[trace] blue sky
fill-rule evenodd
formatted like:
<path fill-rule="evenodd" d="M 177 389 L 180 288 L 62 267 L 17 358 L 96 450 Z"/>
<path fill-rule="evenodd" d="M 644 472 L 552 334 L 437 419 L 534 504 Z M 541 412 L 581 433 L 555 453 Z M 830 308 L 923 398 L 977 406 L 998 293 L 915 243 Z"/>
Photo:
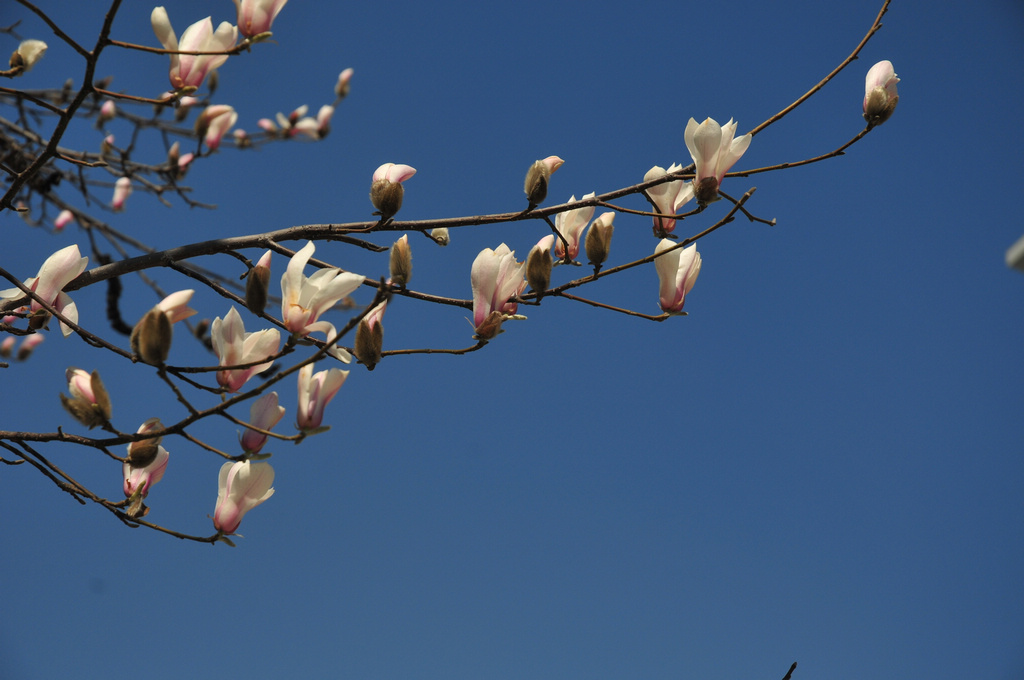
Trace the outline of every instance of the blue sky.
<path fill-rule="evenodd" d="M 194 544 L 122 526 L 98 506 L 80 506 L 26 466 L 0 469 L 0 503 L 7 569 L 0 595 L 0 676 L 15 680 L 141 672 L 152 678 L 210 677 L 481 678 L 772 678 L 799 662 L 794 678 L 1020 678 L 1024 672 L 1024 447 L 1021 442 L 1024 318 L 1024 275 L 1005 268 L 1003 253 L 1023 233 L 1018 208 L 1024 9 L 1016 2 L 982 2 L 961 13 L 929 2 L 897 0 L 861 58 L 800 109 L 757 136 L 734 171 L 803 158 L 834 149 L 860 131 L 864 73 L 876 61 L 890 58 L 902 80 L 895 116 L 840 158 L 792 171 L 725 180 L 731 195 L 758 187 L 748 207 L 777 227 L 736 220 L 699 243 L 704 268 L 681 317 L 657 324 L 559 300 L 547 300 L 480 352 L 465 356 L 387 357 L 371 374 L 358 365 L 328 411 L 329 434 L 273 449 L 276 495 L 244 518 L 237 548 Z M 737 119 L 746 132 L 803 93 L 851 52 L 878 13 L 880 1 L 740 3 L 701 9 L 688 3 L 308 3 L 292 0 L 274 25 L 276 43 L 227 61 L 214 102 L 235 105 L 244 129 L 279 111 L 328 103 L 339 70 L 354 67 L 353 87 L 325 141 L 223 151 L 193 168 L 187 182 L 215 211 L 163 206 L 139 192 L 109 223 L 159 248 L 310 223 L 369 220 L 369 176 L 384 161 L 414 165 L 401 218 L 421 219 L 520 210 L 523 172 L 537 157 L 562 156 L 547 204 L 637 183 L 651 166 L 690 162 L 682 136 L 688 118 Z M 3 428 L 79 431 L 56 400 L 67 365 L 99 369 L 114 398 L 114 423 L 127 430 L 151 415 L 180 411 L 152 373 L 52 333 L 33 358 L 0 372 L 8 396 Z M 521 256 L 546 232 L 543 223 L 455 230 L 445 250 L 412 235 L 414 289 L 468 299 L 470 265 L 479 250 L 505 242 Z M 150 495 L 151 519 L 189 533 L 210 534 L 219 462 L 187 441 L 167 441 L 171 466 Z M 468 312 L 397 299 L 384 317 L 385 348 L 469 346 Z M 48 234 L 5 212 L 3 267 L 27 278 L 51 251 L 85 239 L 81 233 Z M 43 89 L 81 78 L 81 64 L 30 14 L 7 4 L 0 20 L 51 44 L 46 58 L 16 85 Z M 119 89 L 150 96 L 166 90 L 166 57 L 110 50 L 99 65 Z M 656 314 L 657 278 L 649 266 L 597 283 L 582 295 Z M 120 495 L 119 466 L 77 450 L 53 448 L 43 453 L 103 495 Z M 648 218 L 618 216 L 610 262 L 623 263 L 654 252 Z M 103 19 L 93 4 L 38 3 L 87 43 Z M 154 45 L 148 6 L 125 2 L 115 23 L 114 38 Z M 374 279 L 386 273 L 387 259 L 327 243 L 316 254 Z M 167 3 L 177 31 L 205 16 L 234 21 L 234 6 L 224 1 Z M 76 293 L 81 315 L 102 329 L 103 290 Z M 228 311 L 223 299 L 201 291 L 195 305 L 209 319 Z M 102 134 L 87 125 L 70 132 L 66 143 L 95 149 Z M 136 286 L 124 314 L 137 319 L 156 301 Z M 227 449 L 237 433 L 212 423 L 196 432 Z M 721 202 L 679 228 L 694 234 L 726 211 Z M 287 432 L 295 401 L 290 381 L 281 387 Z M 169 271 L 155 273 L 168 291 L 190 285 Z M 206 357 L 179 340 L 173 351 L 202 363 Z M 221 257 L 200 264 L 229 269 L 234 261 Z"/>

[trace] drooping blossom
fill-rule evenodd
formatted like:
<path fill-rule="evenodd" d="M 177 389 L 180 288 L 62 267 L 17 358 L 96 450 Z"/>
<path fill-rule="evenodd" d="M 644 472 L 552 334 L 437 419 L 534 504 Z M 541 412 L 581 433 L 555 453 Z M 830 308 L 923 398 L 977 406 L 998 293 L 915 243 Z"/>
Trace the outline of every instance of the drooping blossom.
<path fill-rule="evenodd" d="M 558 259 L 574 260 L 579 253 L 580 243 L 580 238 L 584 229 L 592 218 L 595 211 L 595 206 L 585 206 L 556 214 L 555 225 L 556 229 L 564 238 L 568 246 L 568 250 L 560 237 L 555 239 L 555 254 Z M 587 200 L 595 197 L 595 191 L 583 196 L 580 200 Z M 574 194 L 567 202 L 572 203 L 576 201 Z"/>
<path fill-rule="evenodd" d="M 167 50 L 189 52 L 224 52 L 234 47 L 237 39 L 237 28 L 228 22 L 222 22 L 214 32 L 210 16 L 189 26 L 182 35 L 180 43 L 171 25 L 165 7 L 160 6 L 153 9 L 151 16 L 152 27 L 157 38 Z M 199 88 L 209 72 L 217 68 L 227 60 L 227 54 L 207 54 L 201 55 L 171 54 L 169 76 L 172 87 L 176 90 L 184 88 Z"/>
<path fill-rule="evenodd" d="M 70 398 L 63 394 L 59 395 L 63 406 L 78 422 L 91 429 L 109 421 L 112 411 L 111 401 L 97 371 L 90 373 L 84 370 L 72 367 L 66 370 L 66 376 Z"/>
<path fill-rule="evenodd" d="M 118 211 L 123 210 L 126 200 L 132 192 L 132 186 L 130 178 L 126 177 L 121 177 L 116 181 L 111 206 L 113 210 Z"/>
<path fill-rule="evenodd" d="M 304 274 L 304 268 L 315 251 L 315 245 L 311 240 L 292 257 L 281 280 L 282 302 L 282 319 L 287 329 L 297 335 L 304 336 L 314 332 L 324 332 L 328 343 L 335 341 L 337 333 L 333 324 L 318 319 L 321 315 L 361 285 L 366 277 L 334 268 L 322 268 L 308 278 Z M 329 353 L 347 364 L 352 360 L 348 351 L 334 344 Z"/>
<path fill-rule="evenodd" d="M 88 263 L 88 257 L 81 256 L 77 245 L 71 245 L 56 252 L 45 260 L 36 277 L 24 281 L 25 286 L 71 321 L 77 324 L 78 314 L 76 304 L 61 290 L 84 271 Z M 30 326 L 38 328 L 45 324 L 45 313 L 41 312 L 42 307 L 39 301 L 33 299 L 30 305 L 30 312 L 43 320 Z M 0 299 L 16 299 L 24 295 L 19 288 L 0 291 Z M 62 334 L 66 337 L 73 331 L 61 321 Z"/>
<path fill-rule="evenodd" d="M 675 247 L 679 244 L 667 239 L 662 239 L 656 248 L 655 255 L 665 253 L 654 260 L 660 284 L 659 297 L 660 306 L 665 312 L 678 313 L 683 309 L 685 298 L 692 288 L 699 274 L 701 266 L 701 257 L 694 244 L 684 248 Z M 664 252 L 672 248 L 670 252 Z"/>
<path fill-rule="evenodd" d="M 133 467 L 127 462 L 123 463 L 124 490 L 125 497 L 130 497 L 138 490 L 141 497 L 147 496 L 151 486 L 160 481 L 164 475 L 169 457 L 168 451 L 163 446 L 158 446 L 156 456 L 150 464 L 144 467 Z"/>
<path fill-rule="evenodd" d="M 74 221 L 74 214 L 69 210 L 65 209 L 60 212 L 54 222 L 54 229 L 58 231 L 62 230 L 68 225 Z"/>
<path fill-rule="evenodd" d="M 269 431 L 280 421 L 285 412 L 285 408 L 279 405 L 277 392 L 272 392 L 264 395 L 253 403 L 250 410 L 250 424 L 260 429 Z M 240 438 L 241 447 L 247 454 L 258 454 L 268 439 L 268 435 L 247 428 Z"/>
<path fill-rule="evenodd" d="M 272 24 L 277 15 L 288 0 L 234 0 L 238 13 L 238 30 L 244 37 L 252 37 L 259 34 L 269 32 Z"/>
<path fill-rule="evenodd" d="M 217 149 L 222 138 L 237 121 L 238 115 L 234 108 L 229 105 L 212 105 L 205 108 L 197 118 L 195 127 L 198 135 L 202 136 L 207 147 L 211 150 Z"/>
<path fill-rule="evenodd" d="M 710 118 L 699 124 L 691 117 L 684 131 L 684 139 L 696 167 L 696 176 L 693 182 L 693 191 L 699 205 L 705 205 L 718 199 L 718 190 L 724 176 L 748 148 L 752 138 L 750 133 L 734 139 L 737 124 L 731 119 L 723 127 Z"/>
<path fill-rule="evenodd" d="M 248 511 L 264 502 L 273 495 L 274 470 L 269 463 L 252 463 L 248 461 L 227 462 L 221 467 L 219 475 L 219 490 L 213 520 L 215 529 L 225 534 L 233 534 L 238 528 L 244 516 Z"/>
<path fill-rule="evenodd" d="M 354 68 L 345 68 L 340 74 L 334 88 L 334 91 L 339 101 L 347 96 L 350 90 L 350 82 L 354 72 Z"/>
<path fill-rule="evenodd" d="M 237 392 L 252 376 L 268 369 L 273 364 L 272 360 L 263 361 L 277 353 L 280 342 L 280 333 L 276 327 L 246 334 L 242 320 L 234 306 L 223 319 L 216 317 L 211 326 L 211 337 L 213 349 L 219 360 L 219 366 L 235 366 L 259 361 L 263 362 L 246 368 L 226 369 L 217 372 L 217 382 L 230 392 Z"/>
<path fill-rule="evenodd" d="M 885 122 L 892 114 L 898 102 L 897 84 L 900 79 L 896 76 L 893 65 L 890 61 L 884 60 L 875 64 L 867 73 L 865 85 L 865 95 L 863 103 L 863 114 L 866 121 L 873 126 Z"/>
<path fill-rule="evenodd" d="M 694 197 L 693 184 L 680 179 L 662 183 L 646 189 L 646 193 L 654 203 L 655 211 L 664 214 L 674 215 L 679 213 L 681 208 Z M 659 166 L 654 166 L 645 174 L 644 182 L 651 181 L 681 170 L 682 166 L 678 164 L 673 164 L 666 170 Z M 653 221 L 655 234 L 663 235 L 673 232 L 677 220 L 669 218 L 654 217 Z"/>
<path fill-rule="evenodd" d="M 550 156 L 544 159 L 535 161 L 529 168 L 524 181 L 524 190 L 529 201 L 528 210 L 531 210 L 542 202 L 546 198 L 551 175 L 565 162 L 557 156 Z"/>
<path fill-rule="evenodd" d="M 40 40 L 29 39 L 21 42 L 18 48 L 11 56 L 9 64 L 12 69 L 22 67 L 24 72 L 29 71 L 42 57 L 45 53 L 48 47 L 46 43 Z"/>
<path fill-rule="evenodd" d="M 321 426 L 325 407 L 330 402 L 340 389 L 349 375 L 349 371 L 333 368 L 313 374 L 313 364 L 308 364 L 300 369 L 298 373 L 298 395 L 297 418 L 296 426 L 302 431 L 313 430 Z"/>
<path fill-rule="evenodd" d="M 373 173 L 370 196 L 371 201 L 377 210 L 376 214 L 380 214 L 382 220 L 389 218 L 396 214 L 402 206 L 404 194 L 403 182 L 415 175 L 416 170 L 409 165 L 390 163 L 384 163 Z"/>
<path fill-rule="evenodd" d="M 473 321 L 476 337 L 483 340 L 491 339 L 501 332 L 501 324 L 505 319 L 517 311 L 517 303 L 510 302 L 510 298 L 519 293 L 527 285 L 524 278 L 525 264 L 516 261 L 514 253 L 503 243 L 496 249 L 486 248 L 478 254 L 473 263 L 471 271 L 471 280 L 473 295 Z"/>
<path fill-rule="evenodd" d="M 169 452 L 160 445 L 162 437 L 154 437 L 133 442 L 128 445 L 128 453 L 121 469 L 124 481 L 123 490 L 126 497 L 133 500 L 126 512 L 133 517 L 144 516 L 148 511 L 143 502 L 152 486 L 160 481 L 164 475 L 169 458 Z M 141 425 L 136 433 L 145 434 L 164 429 L 158 418 L 150 418 Z"/>

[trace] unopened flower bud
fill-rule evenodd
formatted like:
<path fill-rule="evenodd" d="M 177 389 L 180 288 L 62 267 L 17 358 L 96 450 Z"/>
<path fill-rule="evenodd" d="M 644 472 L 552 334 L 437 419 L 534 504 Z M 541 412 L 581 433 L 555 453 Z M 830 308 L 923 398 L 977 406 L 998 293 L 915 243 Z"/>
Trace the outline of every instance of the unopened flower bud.
<path fill-rule="evenodd" d="M 865 85 L 865 96 L 863 104 L 863 116 L 870 126 L 876 126 L 886 121 L 892 114 L 898 102 L 897 85 L 900 79 L 896 76 L 892 63 L 887 60 L 876 63 L 867 73 Z"/>
<path fill-rule="evenodd" d="M 551 174 L 555 172 L 564 162 L 560 157 L 550 156 L 542 160 L 535 161 L 530 167 L 525 178 L 524 187 L 529 203 L 529 209 L 532 209 L 538 205 L 546 198 Z"/>
<path fill-rule="evenodd" d="M 154 365 L 162 365 L 168 357 L 172 338 L 172 327 L 170 319 L 161 309 L 153 308 L 136 325 L 132 332 L 130 340 L 132 349 L 144 362 Z"/>
<path fill-rule="evenodd" d="M 554 234 L 549 234 L 541 239 L 529 252 L 526 263 L 526 279 L 531 288 L 537 295 L 539 300 L 543 295 L 549 285 L 553 262 L 551 251 L 555 238 Z"/>
<path fill-rule="evenodd" d="M 159 450 L 162 437 L 155 437 L 132 442 L 128 446 L 128 463 L 133 468 L 144 468 L 154 461 Z M 164 429 L 159 418 L 154 417 L 147 420 L 138 428 L 137 434 L 145 434 Z"/>
<path fill-rule="evenodd" d="M 169 148 L 167 158 L 167 163 L 172 172 L 176 171 L 180 157 L 180 142 L 177 141 Z"/>
<path fill-rule="evenodd" d="M 101 106 L 97 121 L 98 125 L 102 126 L 105 123 L 113 119 L 116 114 L 116 106 L 113 100 L 108 99 Z"/>
<path fill-rule="evenodd" d="M 449 244 L 450 240 L 448 228 L 444 227 L 432 229 L 430 232 L 430 236 L 439 246 L 446 246 Z"/>
<path fill-rule="evenodd" d="M 269 249 L 249 272 L 246 283 L 246 291 L 245 300 L 247 308 L 255 314 L 261 314 L 265 307 L 267 300 L 270 276 L 270 264 L 271 252 Z"/>
<path fill-rule="evenodd" d="M 10 357 L 13 351 L 13 348 L 16 343 L 17 339 L 15 336 L 9 336 L 0 343 L 0 357 L 5 358 Z"/>
<path fill-rule="evenodd" d="M 12 54 L 9 64 L 11 69 L 20 68 L 24 72 L 28 72 L 45 53 L 47 49 L 46 42 L 31 39 L 22 41 L 19 45 L 18 49 Z"/>
<path fill-rule="evenodd" d="M 357 357 L 369 370 L 373 370 L 376 364 L 380 362 L 382 355 L 383 329 L 380 322 L 386 307 L 386 302 L 382 302 L 371 310 L 360 322 L 357 327 L 354 350 Z"/>
<path fill-rule="evenodd" d="M 339 101 L 347 96 L 350 90 L 350 81 L 354 71 L 352 68 L 347 68 L 340 73 L 338 80 L 335 85 L 334 91 Z"/>
<path fill-rule="evenodd" d="M 588 229 L 584 244 L 586 253 L 590 263 L 596 267 L 602 265 L 608 256 L 614 225 L 613 227 L 614 212 L 610 211 L 603 214 L 594 221 Z"/>
<path fill-rule="evenodd" d="M 45 340 L 45 336 L 39 333 L 35 333 L 25 338 L 21 343 L 17 352 L 16 358 L 20 361 L 25 361 L 30 357 L 36 347 Z"/>
<path fill-rule="evenodd" d="M 412 264 L 410 247 L 408 241 L 408 235 L 406 234 L 395 241 L 390 250 L 390 272 L 391 282 L 395 285 L 405 287 L 411 278 Z"/>
<path fill-rule="evenodd" d="M 63 406 L 77 421 L 90 429 L 108 422 L 111 416 L 112 409 L 110 399 L 97 371 L 90 374 L 81 369 L 69 368 L 66 372 L 66 377 L 68 381 L 68 389 L 72 396 L 68 397 L 62 393 L 59 395 Z"/>
<path fill-rule="evenodd" d="M 370 199 L 373 204 L 382 218 L 387 218 L 396 214 L 401 208 L 404 195 L 404 189 L 400 183 L 393 183 L 386 179 L 374 181 L 371 187 Z"/>

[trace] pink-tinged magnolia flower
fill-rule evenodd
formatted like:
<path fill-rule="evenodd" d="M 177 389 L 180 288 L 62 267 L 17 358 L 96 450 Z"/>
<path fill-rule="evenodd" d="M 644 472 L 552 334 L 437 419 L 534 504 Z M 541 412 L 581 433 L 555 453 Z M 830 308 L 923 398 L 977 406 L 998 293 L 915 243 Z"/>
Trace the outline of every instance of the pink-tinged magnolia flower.
<path fill-rule="evenodd" d="M 350 90 L 350 81 L 354 73 L 353 68 L 347 68 L 339 74 L 338 82 L 335 84 L 334 91 L 339 100 L 347 96 Z"/>
<path fill-rule="evenodd" d="M 684 305 L 686 296 L 692 288 L 699 274 L 701 266 L 701 258 L 694 245 L 682 249 L 677 247 L 678 244 L 668 239 L 662 239 L 656 248 L 655 256 L 672 248 L 672 250 L 654 260 L 660 283 L 659 298 L 660 306 L 665 312 L 674 313 L 680 312 Z"/>
<path fill-rule="evenodd" d="M 59 394 L 62 405 L 77 421 L 91 429 L 109 421 L 112 413 L 112 405 L 108 394 L 98 372 L 89 373 L 81 369 L 69 367 L 66 371 L 66 376 L 70 398 L 63 394 Z"/>
<path fill-rule="evenodd" d="M 274 470 L 269 463 L 253 463 L 247 461 L 225 463 L 221 468 L 219 476 L 219 491 L 213 520 L 215 529 L 225 534 L 233 534 L 239 526 L 244 516 L 248 511 L 264 502 L 273 495 Z"/>
<path fill-rule="evenodd" d="M 324 332 L 328 343 L 335 340 L 337 333 L 333 324 L 318 319 L 321 315 L 361 285 L 366 277 L 334 268 L 320 269 L 308 278 L 304 274 L 304 268 L 315 251 L 315 244 L 310 241 L 292 257 L 281 280 L 282 300 L 282 319 L 286 328 L 294 334 L 304 336 L 314 332 Z M 346 363 L 351 361 L 350 353 L 335 344 L 328 353 Z"/>
<path fill-rule="evenodd" d="M 496 249 L 486 248 L 478 254 L 473 263 L 471 271 L 471 281 L 473 293 L 473 322 L 477 337 L 484 340 L 491 339 L 501 332 L 501 321 L 517 311 L 517 303 L 510 302 L 510 298 L 519 293 L 527 285 L 524 277 L 525 263 L 517 262 L 513 252 L 503 243 Z"/>
<path fill-rule="evenodd" d="M 198 312 L 187 306 L 194 294 L 194 289 L 185 289 L 187 290 L 178 291 L 165 297 L 155 308 L 165 313 L 172 324 L 190 317 Z"/>
<path fill-rule="evenodd" d="M 866 121 L 873 126 L 885 122 L 892 114 L 898 102 L 897 84 L 900 80 L 896 75 L 892 63 L 886 59 L 875 64 L 867 73 L 865 85 L 865 95 L 863 103 L 863 114 Z"/>
<path fill-rule="evenodd" d="M 410 178 L 416 173 L 415 169 L 408 165 L 391 163 L 386 163 L 378 167 L 374 173 L 372 178 L 374 182 L 382 180 L 386 180 L 393 183 L 401 183 Z"/>
<path fill-rule="evenodd" d="M 221 366 L 234 366 L 258 361 L 264 362 L 247 368 L 229 369 L 222 370 L 217 373 L 217 382 L 230 392 L 237 392 L 253 375 L 266 371 L 274 361 L 263 361 L 277 353 L 280 342 L 280 332 L 274 328 L 246 334 L 242 320 L 236 309 L 232 307 L 223 320 L 219 317 L 215 318 L 211 327 L 211 337 L 213 348 Z"/>
<path fill-rule="evenodd" d="M 196 127 L 197 133 L 204 136 L 204 141 L 209 149 L 214 150 L 218 148 L 222 138 L 237 121 L 238 115 L 231 105 L 212 105 L 205 108 L 202 114 L 197 118 Z"/>
<path fill-rule="evenodd" d="M 417 171 L 410 166 L 402 164 L 384 163 L 373 173 L 370 197 L 372 202 L 382 220 L 392 217 L 399 211 L 403 203 L 404 191 L 402 183 L 414 175 Z"/>
<path fill-rule="evenodd" d="M 677 215 L 681 208 L 694 197 L 693 184 L 681 180 L 673 180 L 649 188 L 645 191 L 654 204 L 655 211 L 664 214 Z M 673 164 L 666 170 L 658 165 L 653 167 L 644 175 L 644 182 L 651 181 L 681 170 L 682 166 L 678 164 Z M 653 217 L 654 233 L 662 235 L 670 233 L 675 229 L 676 219 Z"/>
<path fill-rule="evenodd" d="M 241 34 L 247 37 L 251 37 L 269 31 L 274 20 L 288 0 L 234 0 L 238 13 L 238 29 Z"/>
<path fill-rule="evenodd" d="M 121 177 L 116 181 L 111 206 L 115 211 L 123 210 L 125 202 L 128 197 L 132 192 L 132 186 L 130 178 L 126 177 Z"/>
<path fill-rule="evenodd" d="M 12 56 L 9 63 L 12 69 L 18 66 L 23 66 L 23 72 L 29 71 L 42 57 L 45 53 L 47 49 L 47 44 L 40 40 L 31 39 L 22 41 L 17 49 Z"/>
<path fill-rule="evenodd" d="M 257 126 L 269 134 L 275 136 L 279 133 L 279 129 L 273 120 L 266 118 L 262 118 L 257 121 Z"/>
<path fill-rule="evenodd" d="M 104 155 L 110 154 L 113 149 L 114 149 L 115 137 L 113 134 L 108 134 L 101 142 L 101 154 Z"/>
<path fill-rule="evenodd" d="M 88 257 L 82 257 L 77 245 L 71 245 L 56 252 L 45 261 L 36 276 L 25 281 L 24 285 L 74 323 L 78 322 L 77 307 L 68 295 L 62 292 L 63 288 L 83 272 L 88 265 Z M 0 299 L 16 299 L 24 295 L 19 288 L 0 291 Z M 36 314 L 43 308 L 37 300 L 32 300 L 29 311 Z M 62 333 L 65 337 L 71 334 L 72 329 L 61 322 Z"/>
<path fill-rule="evenodd" d="M 587 206 L 570 210 L 557 214 L 555 218 L 555 228 L 565 239 L 568 245 L 568 252 L 560 238 L 555 239 L 555 254 L 558 259 L 565 259 L 574 260 L 578 254 L 580 246 L 580 237 L 584 229 L 592 218 L 595 211 L 595 206 Z M 595 197 L 595 192 L 583 196 L 581 200 L 587 200 Z M 569 200 L 571 204 L 576 201 L 574 194 Z"/>
<path fill-rule="evenodd" d="M 74 214 L 69 210 L 65 209 L 60 212 L 54 222 L 54 228 L 57 232 L 63 230 L 66 226 L 74 221 Z"/>
<path fill-rule="evenodd" d="M 260 429 L 269 431 L 280 421 L 285 412 L 285 408 L 278 405 L 278 393 L 272 392 L 264 395 L 253 403 L 250 412 L 250 424 Z M 241 446 L 246 453 L 258 454 L 266 442 L 269 436 L 251 429 L 246 429 L 240 439 Z"/>
<path fill-rule="evenodd" d="M 0 357 L 6 358 L 10 356 L 17 341 L 17 336 L 7 336 L 0 344 Z"/>
<path fill-rule="evenodd" d="M 750 133 L 734 139 L 737 124 L 731 119 L 726 125 L 722 126 L 712 119 L 708 118 L 698 125 L 692 117 L 684 130 L 684 140 L 696 167 L 696 176 L 693 182 L 693 191 L 699 205 L 705 205 L 718 199 L 718 190 L 724 176 L 748 148 L 752 138 Z"/>
<path fill-rule="evenodd" d="M 224 52 L 234 47 L 237 39 L 237 29 L 228 22 L 221 22 L 215 33 L 210 16 L 189 26 L 182 35 L 180 43 L 171 25 L 165 7 L 155 7 L 151 14 L 151 23 L 157 38 L 167 50 L 189 52 Z M 228 55 L 202 55 L 170 54 L 171 63 L 169 76 L 172 87 L 176 90 L 188 87 L 198 89 L 209 72 L 217 68 L 225 62 Z"/>
<path fill-rule="evenodd" d="M 324 409 L 341 388 L 348 376 L 349 371 L 333 368 L 313 374 L 313 364 L 308 364 L 301 368 L 298 374 L 298 389 L 297 428 L 304 431 L 320 428 L 323 418 Z"/>
<path fill-rule="evenodd" d="M 151 486 L 160 481 L 164 475 L 169 457 L 168 451 L 158 444 L 155 458 L 147 465 L 143 467 L 133 467 L 127 462 L 123 463 L 124 491 L 125 496 L 131 498 L 137 491 L 142 498 L 147 496 Z"/>
<path fill-rule="evenodd" d="M 544 159 L 535 161 L 528 170 L 524 183 L 524 191 L 528 198 L 528 210 L 531 210 L 542 202 L 546 198 L 551 175 L 565 162 L 557 156 L 550 156 Z"/>

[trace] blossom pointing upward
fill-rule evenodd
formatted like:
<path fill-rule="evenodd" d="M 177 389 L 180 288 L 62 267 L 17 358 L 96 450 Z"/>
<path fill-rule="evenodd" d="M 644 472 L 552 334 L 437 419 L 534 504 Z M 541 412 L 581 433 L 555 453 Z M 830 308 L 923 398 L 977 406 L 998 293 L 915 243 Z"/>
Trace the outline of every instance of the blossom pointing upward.
<path fill-rule="evenodd" d="M 153 9 L 151 16 L 151 22 L 155 35 L 166 50 L 186 52 L 224 52 L 234 47 L 237 39 L 237 28 L 228 22 L 222 22 L 214 32 L 210 16 L 189 26 L 182 35 L 180 43 L 171 25 L 165 7 L 160 6 Z M 169 77 L 172 87 L 176 90 L 199 87 L 208 73 L 222 65 L 228 59 L 226 54 L 204 54 L 200 55 L 180 54 L 171 54 Z"/>
<path fill-rule="evenodd" d="M 753 137 L 749 134 L 734 139 L 737 124 L 731 119 L 722 127 L 714 120 L 710 118 L 699 124 L 691 117 L 684 131 L 684 140 L 696 167 L 696 176 L 693 182 L 694 194 L 699 205 L 705 205 L 718 199 L 718 190 L 724 176 L 746 151 Z"/>

